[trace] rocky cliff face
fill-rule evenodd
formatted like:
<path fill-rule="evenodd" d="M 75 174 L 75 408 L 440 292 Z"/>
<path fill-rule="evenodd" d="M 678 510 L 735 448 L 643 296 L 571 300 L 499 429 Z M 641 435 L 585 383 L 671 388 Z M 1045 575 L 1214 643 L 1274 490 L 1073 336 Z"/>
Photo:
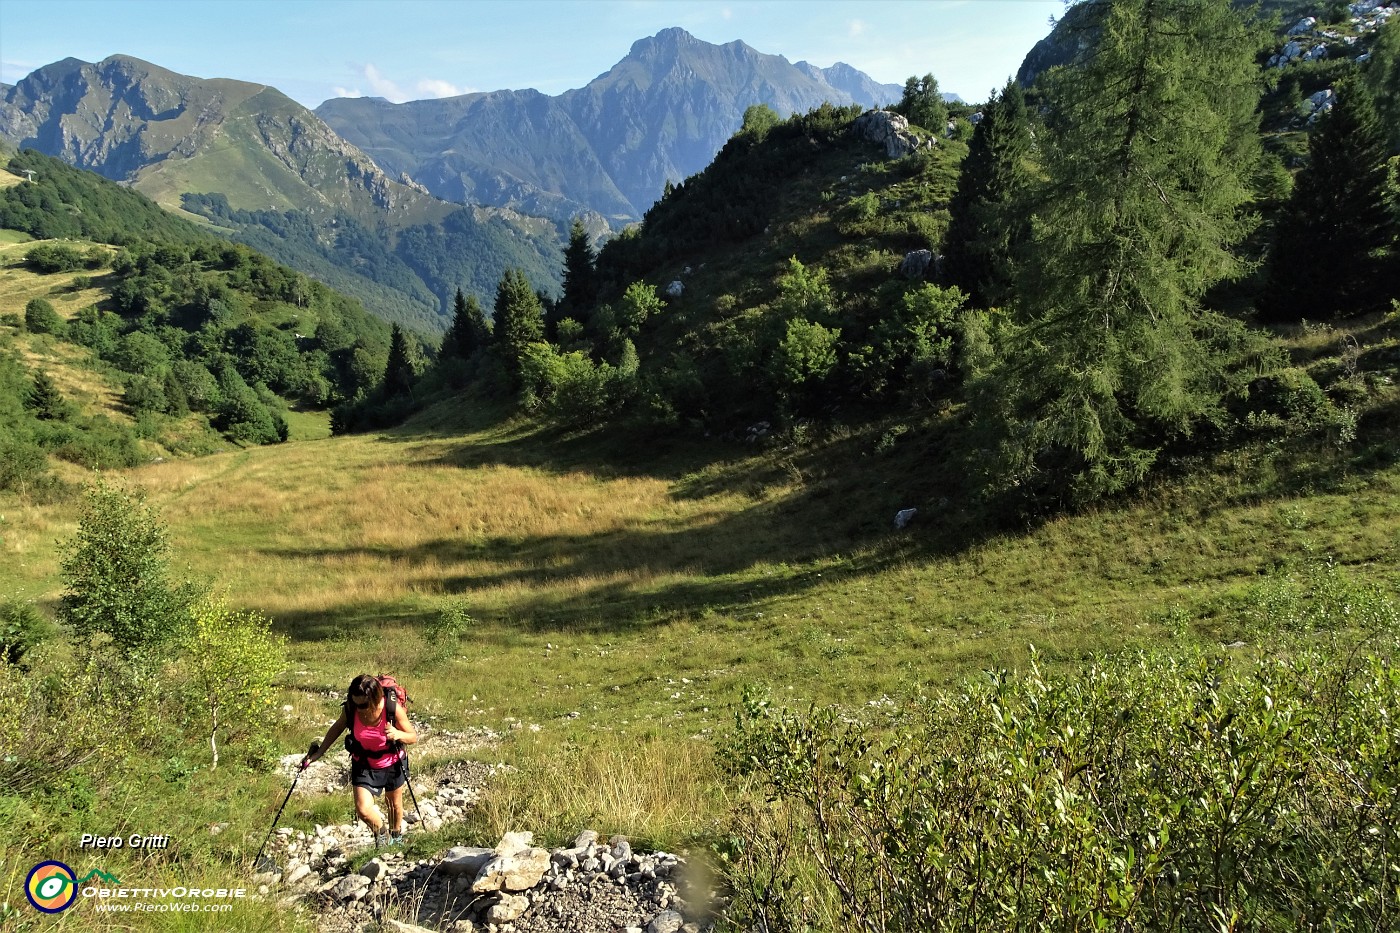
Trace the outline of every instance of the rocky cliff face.
<path fill-rule="evenodd" d="M 627 57 L 586 86 L 552 98 L 533 91 L 507 91 L 396 105 L 379 99 L 336 99 L 317 107 L 319 117 L 393 173 L 406 172 L 440 197 L 528 210 L 561 219 L 591 210 L 618 222 L 638 218 L 664 190 L 665 181 L 679 181 L 701 170 L 740 125 L 745 108 L 761 102 L 784 114 L 809 110 L 825 101 L 873 106 L 897 100 L 902 88 L 880 83 L 842 63 L 825 69 L 758 52 L 740 41 L 714 46 L 673 27 L 634 43 Z"/>

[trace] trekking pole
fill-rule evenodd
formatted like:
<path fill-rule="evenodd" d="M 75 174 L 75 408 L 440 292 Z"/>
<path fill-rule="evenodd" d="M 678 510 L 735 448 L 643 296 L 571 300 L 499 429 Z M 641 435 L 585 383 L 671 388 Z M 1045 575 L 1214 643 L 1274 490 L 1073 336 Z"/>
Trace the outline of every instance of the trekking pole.
<path fill-rule="evenodd" d="M 400 746 L 405 774 L 405 779 L 415 810 L 419 815 L 420 821 L 422 817 L 419 805 L 412 787 L 408 756 L 404 745 L 400 742 Z"/>
<path fill-rule="evenodd" d="M 306 755 L 298 767 L 298 771 L 278 811 L 253 863 L 255 867 L 259 864 L 266 845 L 276 827 L 278 821 L 298 782 L 302 772 L 308 767 L 307 759 L 320 748 L 319 741 L 313 741 Z"/>

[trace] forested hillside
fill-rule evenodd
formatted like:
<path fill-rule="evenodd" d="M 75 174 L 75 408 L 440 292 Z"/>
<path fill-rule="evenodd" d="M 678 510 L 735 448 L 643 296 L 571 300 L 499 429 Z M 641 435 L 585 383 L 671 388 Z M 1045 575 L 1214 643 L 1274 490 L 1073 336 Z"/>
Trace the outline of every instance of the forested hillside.
<path fill-rule="evenodd" d="M 441 362 L 416 394 L 419 402 L 471 381 L 520 399 L 527 410 L 580 427 L 605 421 L 622 430 L 794 436 L 844 425 L 903 418 L 896 436 L 930 445 L 929 471 L 960 496 L 1045 504 L 1083 503 L 1138 486 L 1154 471 L 1284 431 L 1296 438 L 1358 440 L 1393 403 L 1392 327 L 1376 324 L 1398 293 L 1396 190 L 1385 169 L 1395 150 L 1375 112 L 1392 106 L 1396 24 L 1367 39 L 1368 56 L 1273 76 L 1260 69 L 1278 41 L 1267 26 L 1218 5 L 1089 3 L 1075 9 L 1099 38 L 1069 64 L 1043 74 L 1030 107 L 1014 83 L 976 113 L 943 104 L 934 81 L 911 81 L 897 110 L 915 119 L 827 106 L 786 120 L 758 105 L 707 170 L 668 190 L 640 224 L 595 252 L 579 226 L 564 260 L 564 298 L 549 309 L 502 281 L 494 309 L 496 335 L 464 325 L 464 303 Z M 1284 338 L 1303 320 L 1348 322 L 1342 364 L 1305 366 Z M 1337 84 L 1307 120 L 1277 111 L 1324 74 Z M 1148 75 L 1122 92 L 1124 75 Z M 1315 258 L 1288 252 L 1307 243 Z M 503 335 L 502 320 L 524 321 Z"/>
<path fill-rule="evenodd" d="M 0 138 L 18 148 L 36 150 L 134 187 L 167 209 L 206 217 L 215 232 L 272 256 L 360 300 L 375 316 L 427 334 L 441 332 L 453 293 L 460 286 L 485 298 L 505 267 L 524 267 L 541 290 L 553 291 L 551 256 L 563 241 L 559 226 L 542 219 L 445 202 L 401 178 L 393 178 L 309 111 L 272 87 L 239 81 L 194 78 L 127 56 L 115 55 L 95 64 L 69 59 L 40 68 L 0 95 Z"/>
<path fill-rule="evenodd" d="M 27 151 L 9 160 L 10 184 L 0 191 L 0 228 L 29 234 L 6 243 L 0 363 L 4 370 L 3 467 L 0 487 L 36 489 L 54 483 L 45 453 L 89 467 L 130 466 L 160 455 L 204 453 L 233 444 L 265 444 L 287 440 L 290 409 L 315 410 L 371 393 L 383 378 L 391 329 L 352 300 L 241 245 L 232 244 L 166 212 L 141 195 L 48 157 Z M 83 402 L 63 396 L 65 383 L 85 397 Z"/>

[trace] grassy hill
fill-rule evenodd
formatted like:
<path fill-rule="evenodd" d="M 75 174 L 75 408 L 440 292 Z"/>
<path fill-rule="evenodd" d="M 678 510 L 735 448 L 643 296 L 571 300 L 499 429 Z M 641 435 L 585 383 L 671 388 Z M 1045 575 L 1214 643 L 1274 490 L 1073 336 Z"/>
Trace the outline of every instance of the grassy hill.
<path fill-rule="evenodd" d="M 30 495 L 61 497 L 82 471 L 118 468 L 165 457 L 196 455 L 246 444 L 327 434 L 329 406 L 374 390 L 388 353 L 389 328 L 348 299 L 243 247 L 227 243 L 168 213 L 135 192 L 35 153 L 11 160 L 12 169 L 36 173 L 32 182 L 12 172 L 0 173 L 0 222 L 12 225 L 0 243 L 0 486 Z"/>
<path fill-rule="evenodd" d="M 213 232 L 259 249 L 357 299 L 379 317 L 425 333 L 442 331 L 444 310 L 459 286 L 488 300 L 505 267 L 523 267 L 542 290 L 551 291 L 560 235 L 558 225 L 506 211 L 475 210 L 433 197 L 419 187 L 388 176 L 363 153 L 332 132 L 319 118 L 272 87 L 223 79 L 206 80 L 177 74 L 128 56 L 116 55 L 95 64 L 69 59 L 41 68 L 8 90 L 0 101 L 1 133 L 11 146 L 36 150 L 134 187 L 168 210 L 208 223 Z"/>

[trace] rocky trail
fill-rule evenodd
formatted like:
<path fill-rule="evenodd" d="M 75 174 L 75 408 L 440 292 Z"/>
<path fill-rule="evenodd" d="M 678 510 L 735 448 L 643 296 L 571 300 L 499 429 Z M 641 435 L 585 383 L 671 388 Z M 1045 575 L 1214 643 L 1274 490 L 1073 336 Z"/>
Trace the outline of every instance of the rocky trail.
<path fill-rule="evenodd" d="M 429 931 L 508 933 L 699 933 L 712 927 L 708 886 L 691 882 L 684 859 L 670 853 L 635 851 L 621 835 L 604 841 L 593 830 L 582 831 L 568 847 L 537 848 L 529 831 L 508 833 L 491 848 L 456 845 L 425 859 L 408 856 L 400 846 L 379 848 L 365 824 L 357 823 L 318 826 L 311 832 L 284 827 L 276 829 L 252 881 L 260 895 L 309 913 L 322 933 L 423 933 Z M 453 759 L 456 755 L 494 745 L 500 737 L 486 730 L 458 733 L 420 729 L 421 738 L 410 761 L 450 759 L 446 764 L 410 772 L 419 808 L 405 795 L 407 834 L 450 831 L 476 803 L 492 776 L 505 766 Z M 304 805 L 318 796 L 349 793 L 349 757 L 342 748 L 301 772 L 293 797 Z M 289 781 L 296 777 L 301 755 L 290 755 L 278 762 Z"/>

